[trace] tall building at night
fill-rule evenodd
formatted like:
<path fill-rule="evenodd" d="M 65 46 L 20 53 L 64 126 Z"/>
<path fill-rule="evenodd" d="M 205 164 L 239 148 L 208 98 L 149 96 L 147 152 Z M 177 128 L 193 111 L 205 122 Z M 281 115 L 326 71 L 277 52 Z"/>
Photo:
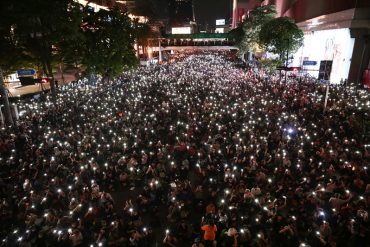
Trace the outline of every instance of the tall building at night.
<path fill-rule="evenodd" d="M 260 1 L 258 0 L 233 0 L 232 3 L 232 28 L 236 28 L 243 20 L 248 13 L 248 11 L 249 11 L 256 7 L 260 5 Z"/>
<path fill-rule="evenodd" d="M 346 79 L 350 82 L 360 83 L 366 70 L 370 70 L 370 0 L 358 0 L 354 1 L 342 0 L 265 0 L 262 4 L 272 4 L 276 5 L 278 16 L 288 16 L 293 18 L 297 24 L 304 32 L 305 36 L 304 45 L 294 56 L 294 60 L 292 66 L 302 66 L 304 61 L 314 61 L 317 65 L 303 66 L 303 68 L 314 73 L 319 70 L 321 61 L 332 61 L 332 66 L 330 78 L 331 82 L 337 83 Z"/>
<path fill-rule="evenodd" d="M 173 25 L 182 25 L 186 23 L 189 24 L 193 19 L 193 17 L 192 0 L 169 0 L 169 16 L 170 24 Z"/>

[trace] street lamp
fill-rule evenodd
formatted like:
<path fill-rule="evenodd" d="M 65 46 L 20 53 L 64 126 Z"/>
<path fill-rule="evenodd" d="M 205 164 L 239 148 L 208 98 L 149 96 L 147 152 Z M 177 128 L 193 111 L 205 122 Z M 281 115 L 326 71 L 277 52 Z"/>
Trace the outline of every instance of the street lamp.
<path fill-rule="evenodd" d="M 285 71 L 285 84 L 287 81 L 287 70 L 288 66 L 289 54 L 289 44 L 290 46 L 289 41 L 289 39 L 285 39 L 287 40 L 287 47 L 286 56 Z"/>

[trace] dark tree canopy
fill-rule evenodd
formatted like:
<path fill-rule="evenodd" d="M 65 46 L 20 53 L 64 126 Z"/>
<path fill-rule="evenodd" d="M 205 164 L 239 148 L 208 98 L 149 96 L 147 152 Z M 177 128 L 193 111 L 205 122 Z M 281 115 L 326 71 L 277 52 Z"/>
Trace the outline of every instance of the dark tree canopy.
<path fill-rule="evenodd" d="M 44 72 L 48 77 L 53 77 L 53 69 L 55 65 L 66 67 L 77 67 L 92 72 L 107 75 L 117 75 L 127 66 L 131 67 L 137 63 L 133 47 L 135 36 L 130 18 L 117 8 L 95 12 L 87 6 L 82 6 L 72 0 L 61 0 L 55 1 L 35 0 L 31 3 L 27 0 L 2 0 L 0 4 L 0 64 L 7 73 L 23 67 L 34 68 Z M 54 99 L 56 98 L 56 94 L 53 80 L 50 81 Z"/>
<path fill-rule="evenodd" d="M 135 7 L 132 12 L 134 15 L 138 16 L 153 17 L 155 14 L 155 6 L 151 0 L 137 0 L 135 3 Z"/>
<path fill-rule="evenodd" d="M 23 56 L 22 52 L 20 48 L 17 44 L 17 42 L 14 37 L 13 30 L 13 25 L 14 17 L 10 14 L 12 9 L 12 4 L 11 6 L 10 0 L 0 1 L 0 67 L 3 71 L 4 74 L 10 73 L 15 70 L 20 66 L 20 62 L 25 59 L 20 59 L 21 56 Z"/>
<path fill-rule="evenodd" d="M 243 42 L 243 40 L 245 33 L 244 33 L 242 25 L 239 25 L 237 28 L 233 29 L 229 32 L 229 39 L 235 40 L 234 41 L 237 45 L 238 46 L 240 47 L 242 42 Z"/>
<path fill-rule="evenodd" d="M 246 20 L 242 24 L 235 33 L 236 35 L 236 42 L 241 52 L 255 52 L 259 45 L 259 33 L 263 25 L 268 22 L 274 18 L 276 14 L 276 10 L 274 5 L 266 5 L 264 6 L 260 6 L 250 11 L 248 16 Z"/>
<path fill-rule="evenodd" d="M 281 55 L 288 51 L 291 53 L 295 52 L 302 46 L 304 37 L 303 31 L 295 24 L 294 20 L 288 17 L 279 17 L 268 22 L 263 25 L 261 30 L 259 34 L 259 38 L 260 44 L 265 50 L 275 54 Z"/>
<path fill-rule="evenodd" d="M 4 67 L 8 72 L 15 69 L 31 64 L 41 68 L 44 73 L 50 77 L 53 78 L 53 73 L 52 64 L 57 61 L 57 57 L 64 53 L 65 43 L 76 43 L 76 36 L 79 32 L 81 20 L 80 6 L 72 0 L 61 0 L 55 1 L 35 0 L 31 2 L 24 0 L 10 1 L 12 0 L 4 0 L 0 9 L 1 36 L 0 41 L 3 48 L 0 56 L 4 59 L 2 63 Z M 56 100 L 56 93 L 53 79 L 50 83 L 53 99 Z"/>
<path fill-rule="evenodd" d="M 127 67 L 135 66 L 137 62 L 133 46 L 135 37 L 132 23 L 127 14 L 122 13 L 118 8 L 115 8 L 109 11 L 103 10 L 96 12 L 87 12 L 84 21 L 84 34 L 85 38 L 84 49 L 84 56 L 82 62 L 86 68 L 87 72 L 97 73 L 105 75 L 114 76 L 120 74 Z"/>

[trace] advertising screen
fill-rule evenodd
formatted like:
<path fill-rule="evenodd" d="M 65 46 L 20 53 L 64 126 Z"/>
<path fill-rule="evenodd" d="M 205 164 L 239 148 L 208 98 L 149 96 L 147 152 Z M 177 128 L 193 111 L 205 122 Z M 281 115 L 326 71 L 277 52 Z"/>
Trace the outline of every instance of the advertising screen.
<path fill-rule="evenodd" d="M 173 27 L 172 30 L 172 34 L 191 34 L 191 27 Z"/>
<path fill-rule="evenodd" d="M 219 27 L 215 29 L 215 33 L 224 33 L 225 32 L 225 28 L 221 27 L 222 28 Z"/>
<path fill-rule="evenodd" d="M 217 20 L 216 21 L 216 26 L 225 25 L 225 19 L 219 19 Z"/>

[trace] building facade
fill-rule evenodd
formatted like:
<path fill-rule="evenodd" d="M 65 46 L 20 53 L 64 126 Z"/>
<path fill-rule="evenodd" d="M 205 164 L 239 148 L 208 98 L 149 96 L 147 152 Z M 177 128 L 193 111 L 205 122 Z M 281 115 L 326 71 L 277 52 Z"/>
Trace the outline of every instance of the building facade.
<path fill-rule="evenodd" d="M 243 20 L 248 14 L 249 11 L 258 6 L 261 4 L 261 1 L 257 0 L 232 0 L 232 26 L 230 27 L 235 28 L 243 21 Z"/>
<path fill-rule="evenodd" d="M 186 23 L 187 24 L 189 24 L 192 20 L 193 22 L 193 15 L 192 0 L 169 0 L 169 12 L 168 10 L 170 25 L 173 26 L 181 26 Z"/>
<path fill-rule="evenodd" d="M 320 66 L 320 61 L 327 60 L 332 61 L 332 69 L 330 79 L 332 82 L 337 83 L 346 79 L 350 82 L 361 83 L 363 75 L 366 69 L 370 69 L 370 50 L 369 46 L 370 26 L 370 0 L 269 0 L 265 0 L 262 4 L 272 4 L 276 5 L 278 16 L 288 16 L 293 18 L 297 24 L 305 33 L 305 38 L 304 45 L 294 56 L 293 66 L 301 66 L 314 75 Z M 305 60 L 316 62 L 316 65 L 303 66 Z"/>

